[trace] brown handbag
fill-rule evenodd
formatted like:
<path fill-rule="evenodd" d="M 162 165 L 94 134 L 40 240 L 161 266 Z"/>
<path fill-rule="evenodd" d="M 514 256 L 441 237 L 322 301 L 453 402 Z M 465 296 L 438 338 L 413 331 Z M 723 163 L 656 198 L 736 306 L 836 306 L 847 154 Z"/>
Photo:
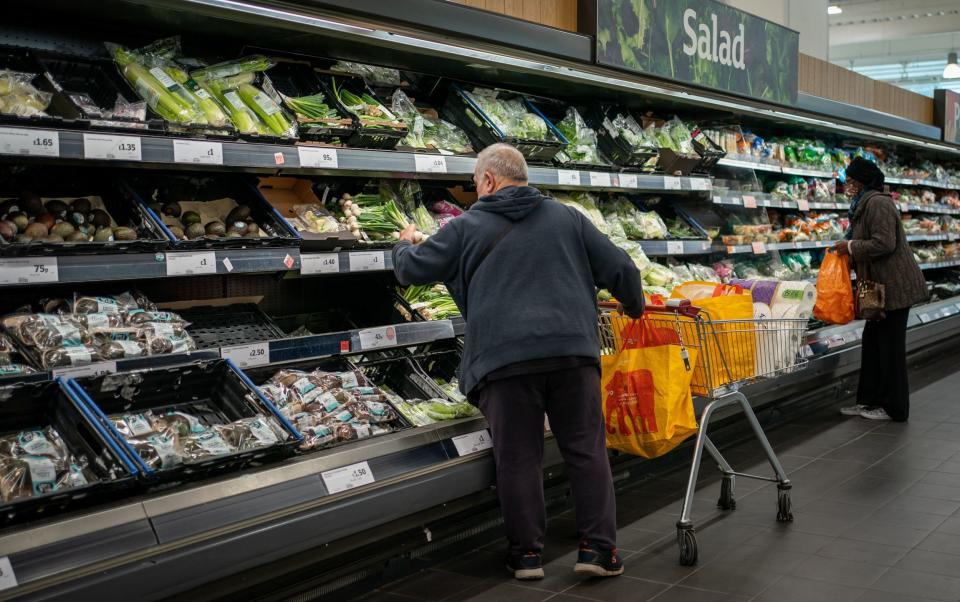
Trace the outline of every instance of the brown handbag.
<path fill-rule="evenodd" d="M 881 320 L 885 318 L 885 286 L 871 279 L 871 261 L 868 257 L 860 264 L 863 268 L 862 273 L 858 273 L 855 301 L 856 314 L 858 318 L 866 320 Z"/>

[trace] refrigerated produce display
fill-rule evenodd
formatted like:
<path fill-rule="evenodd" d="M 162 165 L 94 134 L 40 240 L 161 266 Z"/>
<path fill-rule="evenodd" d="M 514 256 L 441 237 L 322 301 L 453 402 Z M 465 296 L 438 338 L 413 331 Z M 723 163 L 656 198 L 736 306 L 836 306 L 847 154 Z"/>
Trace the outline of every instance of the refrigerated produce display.
<path fill-rule="evenodd" d="M 83 598 L 105 586 L 138 597 L 171 597 L 215 583 L 223 593 L 254 586 L 229 583 L 242 571 L 263 587 L 296 594 L 286 577 L 309 570 L 331 582 L 342 575 L 321 566 L 329 553 L 355 553 L 413 530 L 431 542 L 430 525 L 489 502 L 492 460 L 485 421 L 457 388 L 457 367 L 467 325 L 444 285 L 403 287 L 394 278 L 391 249 L 408 223 L 426 240 L 475 203 L 474 153 L 497 141 L 514 143 L 530 162 L 530 183 L 582 214 L 636 262 L 650 297 L 669 298 L 677 286 L 694 280 L 808 293 L 825 250 L 843 237 L 849 221 L 843 169 L 855 155 L 875 159 L 883 169 L 933 297 L 910 312 L 909 346 L 915 354 L 945 345 L 960 327 L 960 147 L 849 120 L 779 107 L 775 117 L 745 100 L 736 112 L 709 93 L 682 94 L 602 69 L 557 68 L 547 56 L 453 45 L 411 34 L 394 38 L 335 18 L 243 3 L 135 2 L 109 0 L 94 8 L 51 1 L 50 11 L 91 27 L 38 32 L 32 12 L 15 8 L 0 34 L 0 561 L 8 560 L 17 583 L 0 594 Z M 803 352 L 810 367 L 750 388 L 757 411 L 833 400 L 856 372 L 863 323 L 829 327 L 811 319 Z M 798 304 L 757 297 L 757 310 L 778 317 L 811 318 Z M 170 11 L 147 31 L 129 24 L 152 15 L 148 3 Z M 611 461 L 628 472 L 642 460 L 612 453 Z M 547 432 L 548 457 L 557 465 L 557 449 Z"/>

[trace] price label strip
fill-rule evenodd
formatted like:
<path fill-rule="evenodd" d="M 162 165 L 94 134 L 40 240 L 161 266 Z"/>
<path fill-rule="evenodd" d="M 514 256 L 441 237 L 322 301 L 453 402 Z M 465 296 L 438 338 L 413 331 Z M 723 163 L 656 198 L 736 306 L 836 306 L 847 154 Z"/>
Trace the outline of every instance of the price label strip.
<path fill-rule="evenodd" d="M 349 256 L 350 264 L 350 271 L 355 272 L 385 270 L 385 255 L 381 250 L 376 252 L 351 252 Z"/>
<path fill-rule="evenodd" d="M 706 178 L 692 178 L 691 181 L 692 189 L 694 190 L 707 191 L 712 189 L 712 183 L 710 179 Z"/>
<path fill-rule="evenodd" d="M 301 265 L 300 274 L 305 275 L 333 273 L 339 273 L 340 269 L 339 254 L 335 253 L 325 253 L 323 254 L 305 254 L 301 255 Z"/>
<path fill-rule="evenodd" d="M 557 170 L 558 184 L 563 185 L 568 185 L 577 186 L 581 185 L 581 181 L 580 172 L 576 170 L 564 170 Z"/>
<path fill-rule="evenodd" d="M 755 197 L 747 195 L 742 196 L 743 206 L 748 209 L 754 209 L 758 207 Z"/>
<path fill-rule="evenodd" d="M 681 178 L 672 176 L 664 176 L 664 188 L 667 190 L 682 190 L 682 182 Z"/>
<path fill-rule="evenodd" d="M 447 173 L 447 167 L 446 158 L 441 155 L 436 155 L 414 154 L 415 167 L 415 171 L 419 173 Z"/>
<path fill-rule="evenodd" d="M 361 350 L 365 350 L 395 346 L 397 343 L 397 336 L 395 327 L 390 326 L 360 330 L 358 333 Z"/>
<path fill-rule="evenodd" d="M 754 242 L 751 246 L 752 250 L 754 254 L 763 254 L 767 252 L 766 244 L 762 242 Z"/>
<path fill-rule="evenodd" d="M 349 490 L 358 487 L 374 483 L 375 479 L 367 461 L 361 462 L 344 467 L 321 472 L 321 477 L 329 493 L 334 494 Z"/>
<path fill-rule="evenodd" d="M 591 186 L 596 187 L 609 187 L 612 185 L 610 172 L 589 172 Z"/>
<path fill-rule="evenodd" d="M 84 145 L 84 155 L 86 159 L 122 160 L 127 161 L 142 161 L 142 155 L 141 138 L 133 136 L 126 136 L 83 133 Z"/>
<path fill-rule="evenodd" d="M 619 180 L 619 186 L 622 188 L 638 188 L 638 178 L 637 174 L 623 173 L 618 174 Z"/>
<path fill-rule="evenodd" d="M 107 374 L 112 374 L 117 372 L 117 365 L 115 361 L 93 363 L 82 366 L 64 368 L 56 369 L 52 371 L 54 378 L 59 377 L 75 378 L 100 376 Z"/>
<path fill-rule="evenodd" d="M 270 363 L 270 347 L 268 342 L 260 342 L 251 344 L 223 347 L 220 350 L 221 358 L 231 360 L 241 368 L 251 367 L 265 365 Z"/>
<path fill-rule="evenodd" d="M 0 154 L 24 155 L 46 157 L 60 157 L 60 146 L 59 133 L 55 131 L 14 128 L 0 128 Z"/>
<path fill-rule="evenodd" d="M 223 147 L 221 142 L 186 140 L 173 140 L 174 160 L 177 163 L 186 163 L 216 165 L 223 165 Z"/>
<path fill-rule="evenodd" d="M 468 455 L 492 448 L 492 440 L 488 429 L 483 430 L 451 438 L 451 440 L 460 457 Z"/>
<path fill-rule="evenodd" d="M 323 168 L 338 169 L 339 165 L 337 149 L 329 148 L 298 147 L 298 152 L 300 167 L 313 168 Z"/>
<path fill-rule="evenodd" d="M 59 282 L 58 261 L 56 257 L 29 257 L 27 258 L 20 258 L 0 259 L 0 284 L 25 284 Z"/>
<path fill-rule="evenodd" d="M 166 253 L 166 264 L 167 276 L 191 275 L 216 274 L 217 270 L 216 263 L 216 254 L 212 251 L 204 252 L 170 252 Z"/>
<path fill-rule="evenodd" d="M 667 254 L 672 255 L 680 255 L 684 254 L 684 243 L 681 241 L 669 241 L 666 243 L 667 247 Z"/>
<path fill-rule="evenodd" d="M 5 556 L 0 557 L 0 591 L 14 588 L 18 586 L 18 582 L 9 557 Z"/>

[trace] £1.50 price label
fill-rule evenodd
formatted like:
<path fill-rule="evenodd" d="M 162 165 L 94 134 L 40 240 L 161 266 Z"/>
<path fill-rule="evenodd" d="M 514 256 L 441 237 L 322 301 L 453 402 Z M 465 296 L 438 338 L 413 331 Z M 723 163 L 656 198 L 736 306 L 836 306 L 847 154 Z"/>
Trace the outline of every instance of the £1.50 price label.
<path fill-rule="evenodd" d="M 55 131 L 14 128 L 0 128 L 0 154 L 25 155 L 47 157 L 60 157 L 59 138 L 59 133 Z"/>
<path fill-rule="evenodd" d="M 441 155 L 434 155 L 414 154 L 415 166 L 415 171 L 419 173 L 447 173 L 447 167 L 446 158 Z"/>
<path fill-rule="evenodd" d="M 123 160 L 132 161 L 142 161 L 141 141 L 140 137 L 99 134 L 85 134 L 83 135 L 84 143 L 84 156 L 88 159 Z"/>
<path fill-rule="evenodd" d="M 216 263 L 216 254 L 212 251 L 206 251 L 204 252 L 170 252 L 166 253 L 166 264 L 167 276 L 212 274 L 216 274 L 217 270 Z"/>
<path fill-rule="evenodd" d="M 492 448 L 492 440 L 488 429 L 483 430 L 451 438 L 459 456 L 464 456 L 488 449 Z"/>
<path fill-rule="evenodd" d="M 363 461 L 355 464 L 339 468 L 321 472 L 321 477 L 329 493 L 334 494 L 365 485 L 374 483 L 375 479 L 367 461 Z"/>
<path fill-rule="evenodd" d="M 0 284 L 22 284 L 58 282 L 59 278 L 58 261 L 56 257 L 30 257 L 22 258 L 0 259 Z"/>
<path fill-rule="evenodd" d="M 310 168 L 326 168 L 335 169 L 339 168 L 338 154 L 336 149 L 330 148 L 298 147 L 298 154 L 301 167 Z"/>
<path fill-rule="evenodd" d="M 305 275 L 331 273 L 339 273 L 340 269 L 339 264 L 339 255 L 336 253 L 324 253 L 320 254 L 301 254 L 301 263 L 300 274 Z"/>
<path fill-rule="evenodd" d="M 219 350 L 223 359 L 230 359 L 241 368 L 251 367 L 263 365 L 270 363 L 270 351 L 268 342 L 261 342 L 251 344 L 223 347 Z"/>
<path fill-rule="evenodd" d="M 173 140 L 174 161 L 178 163 L 185 163 L 223 165 L 223 147 L 221 142 L 189 140 Z"/>

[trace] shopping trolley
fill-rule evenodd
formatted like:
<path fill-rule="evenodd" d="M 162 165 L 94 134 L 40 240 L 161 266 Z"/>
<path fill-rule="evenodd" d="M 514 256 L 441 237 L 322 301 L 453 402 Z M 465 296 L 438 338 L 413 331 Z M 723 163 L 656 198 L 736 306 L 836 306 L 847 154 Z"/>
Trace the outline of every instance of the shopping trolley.
<path fill-rule="evenodd" d="M 775 482 L 778 488 L 777 522 L 793 521 L 790 497 L 791 482 L 771 446 L 747 398 L 741 390 L 745 384 L 803 369 L 807 362 L 802 353 L 807 325 L 805 319 L 768 319 L 712 320 L 707 310 L 692 305 L 689 300 L 672 300 L 663 305 L 648 306 L 644 318 L 652 322 L 651 327 L 675 332 L 685 360 L 689 357 L 688 348 L 697 350 L 691 386 L 692 394 L 708 400 L 701 417 L 680 519 L 676 525 L 681 565 L 690 566 L 697 562 L 698 554 L 695 530 L 691 515 L 696 485 L 704 449 L 715 459 L 722 474 L 720 495 L 717 506 L 725 510 L 735 510 L 735 476 Z M 707 435 L 711 416 L 719 409 L 737 404 L 741 407 L 775 474 L 771 477 L 742 473 L 734 470 Z M 599 315 L 599 329 L 603 354 L 612 355 L 630 344 L 629 318 L 617 312 L 615 306 L 602 303 Z"/>

